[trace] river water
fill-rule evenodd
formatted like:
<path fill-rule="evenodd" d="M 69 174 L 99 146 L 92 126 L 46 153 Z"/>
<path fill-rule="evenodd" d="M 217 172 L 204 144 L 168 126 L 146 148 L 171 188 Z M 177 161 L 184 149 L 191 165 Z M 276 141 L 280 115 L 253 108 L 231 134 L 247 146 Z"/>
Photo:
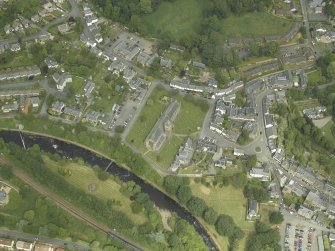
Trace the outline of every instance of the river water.
<path fill-rule="evenodd" d="M 147 183 L 141 178 L 124 168 L 119 166 L 111 160 L 92 152 L 77 145 L 72 144 L 56 139 L 51 138 L 44 136 L 35 135 L 13 131 L 0 131 L 0 137 L 3 138 L 6 143 L 12 142 L 22 147 L 29 148 L 36 144 L 39 145 L 40 149 L 46 152 L 57 153 L 63 157 L 72 158 L 80 157 L 87 163 L 91 165 L 96 165 L 104 170 L 108 167 L 107 172 L 119 177 L 123 181 L 133 181 L 140 186 L 143 192 L 148 194 L 150 198 L 155 204 L 157 207 L 168 210 L 171 212 L 175 212 L 178 216 L 185 220 L 192 225 L 202 238 L 210 250 L 219 250 L 214 242 L 200 223 L 195 217 L 191 215 L 188 211 L 175 201 L 151 185 Z M 57 144 L 57 148 L 53 147 Z"/>

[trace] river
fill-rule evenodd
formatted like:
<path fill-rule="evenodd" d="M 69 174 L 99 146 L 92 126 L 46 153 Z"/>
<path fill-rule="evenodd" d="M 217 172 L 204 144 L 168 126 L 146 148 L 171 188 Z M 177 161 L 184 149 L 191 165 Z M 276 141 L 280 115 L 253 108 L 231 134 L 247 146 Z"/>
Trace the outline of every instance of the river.
<path fill-rule="evenodd" d="M 16 131 L 0 131 L 0 137 L 3 138 L 6 143 L 12 142 L 22 147 L 29 148 L 36 144 L 39 145 L 40 149 L 46 152 L 55 153 L 68 158 L 82 158 L 87 163 L 92 166 L 96 165 L 113 175 L 117 176 L 124 181 L 133 181 L 140 186 L 143 192 L 148 194 L 150 198 L 155 204 L 157 207 L 174 212 L 180 217 L 192 225 L 202 238 L 210 250 L 219 250 L 214 242 L 200 223 L 194 216 L 174 200 L 131 172 L 113 162 L 111 164 L 111 160 L 92 152 L 77 145 L 49 137 L 24 133 Z M 58 148 L 54 148 L 56 144 Z"/>

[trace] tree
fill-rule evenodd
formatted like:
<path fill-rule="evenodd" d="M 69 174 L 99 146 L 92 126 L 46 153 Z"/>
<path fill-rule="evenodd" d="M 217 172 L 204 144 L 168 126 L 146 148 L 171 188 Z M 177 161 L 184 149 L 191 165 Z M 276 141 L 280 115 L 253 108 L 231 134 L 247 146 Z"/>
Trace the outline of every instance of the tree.
<path fill-rule="evenodd" d="M 212 208 L 207 208 L 204 213 L 203 216 L 204 220 L 209 224 L 211 225 L 215 224 L 216 220 L 217 222 L 218 215 L 216 211 Z"/>
<path fill-rule="evenodd" d="M 278 55 L 280 47 L 279 48 L 279 43 L 277 42 L 270 42 L 266 44 L 264 50 L 265 48 L 265 55 L 273 57 L 276 57 Z"/>
<path fill-rule="evenodd" d="M 134 214 L 140 214 L 138 213 L 142 212 L 143 208 L 143 206 L 139 203 L 135 201 L 134 200 L 131 204 L 131 209 Z"/>
<path fill-rule="evenodd" d="M 176 195 L 176 196 L 178 199 L 180 203 L 184 204 L 191 199 L 192 195 L 192 191 L 191 190 L 188 186 L 184 185 L 181 185 L 178 189 Z"/>
<path fill-rule="evenodd" d="M 1 165 L 0 168 L 0 175 L 3 179 L 8 180 L 11 178 L 12 178 L 13 174 L 12 173 L 11 167 L 7 165 Z"/>
<path fill-rule="evenodd" d="M 163 185 L 165 189 L 169 194 L 176 195 L 178 189 L 181 184 L 182 186 L 182 180 L 177 177 L 173 176 L 167 176 L 164 178 L 164 182 Z"/>
<path fill-rule="evenodd" d="M 35 214 L 34 210 L 29 210 L 24 213 L 24 218 L 31 223 L 32 222 L 33 222 L 35 218 Z"/>
<path fill-rule="evenodd" d="M 256 155 L 252 155 L 248 160 L 247 163 L 247 167 L 250 169 L 256 166 L 257 162 L 257 157 Z"/>
<path fill-rule="evenodd" d="M 237 92 L 236 95 L 235 102 L 236 106 L 241 107 L 243 107 L 245 105 L 246 99 L 246 95 L 244 90 L 241 90 Z"/>
<path fill-rule="evenodd" d="M 204 200 L 200 198 L 197 197 L 193 197 L 187 202 L 187 206 L 188 208 L 191 212 L 193 214 L 196 216 L 202 216 L 203 212 L 207 209 L 207 206 Z"/>
<path fill-rule="evenodd" d="M 220 214 L 215 224 L 216 231 L 221 235 L 229 237 L 233 236 L 235 229 L 235 224 L 231 216 Z"/>
<path fill-rule="evenodd" d="M 282 223 L 284 219 L 282 213 L 278 211 L 270 211 L 269 214 L 269 222 L 272 224 L 278 224 Z"/>
<path fill-rule="evenodd" d="M 115 127 L 115 132 L 119 134 L 123 133 L 125 129 L 125 127 L 121 125 L 119 125 Z"/>

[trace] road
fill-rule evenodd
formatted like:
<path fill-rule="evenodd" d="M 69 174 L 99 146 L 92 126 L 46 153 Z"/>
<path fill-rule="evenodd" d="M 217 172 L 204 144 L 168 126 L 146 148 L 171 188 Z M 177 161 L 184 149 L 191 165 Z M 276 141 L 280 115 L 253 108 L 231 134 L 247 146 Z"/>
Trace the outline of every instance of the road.
<path fill-rule="evenodd" d="M 109 235 L 110 236 L 119 240 L 129 247 L 130 247 L 137 251 L 142 251 L 141 248 L 133 244 L 128 240 L 107 226 L 97 221 L 93 218 L 75 207 L 73 205 L 66 201 L 61 197 L 55 194 L 45 187 L 38 183 L 29 176 L 22 170 L 14 165 L 10 162 L 2 157 L 0 157 L 0 163 L 10 165 L 12 168 L 12 173 L 26 183 L 35 190 L 44 196 L 48 197 L 50 199 L 56 204 L 63 209 L 78 219 L 83 221 L 92 227 Z"/>
<path fill-rule="evenodd" d="M 307 43 L 308 46 L 312 48 L 313 47 L 312 42 L 312 38 L 311 36 L 309 23 L 307 9 L 307 5 L 306 7 L 307 0 L 300 0 L 301 7 L 302 11 L 304 25 L 306 29 Z"/>
<path fill-rule="evenodd" d="M 72 250 L 88 251 L 92 251 L 89 247 L 85 247 L 72 242 L 61 240 L 59 240 L 47 237 L 42 236 L 38 236 L 26 233 L 21 232 L 4 230 L 0 229 L 0 238 L 7 238 L 23 240 L 24 240 L 32 242 L 38 241 L 36 242 L 47 243 L 52 245 L 55 247 L 64 247 L 68 248 Z"/>

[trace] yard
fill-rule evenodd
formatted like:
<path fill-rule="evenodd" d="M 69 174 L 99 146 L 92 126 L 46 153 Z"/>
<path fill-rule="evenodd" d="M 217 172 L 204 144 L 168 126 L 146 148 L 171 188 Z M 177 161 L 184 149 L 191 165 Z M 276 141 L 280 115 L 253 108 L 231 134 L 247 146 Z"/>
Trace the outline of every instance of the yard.
<path fill-rule="evenodd" d="M 295 101 L 294 103 L 299 111 L 301 111 L 307 108 L 310 108 L 320 106 L 320 104 L 318 100 L 316 99 L 309 99 L 305 100 Z"/>
<path fill-rule="evenodd" d="M 311 86 L 317 86 L 323 84 L 327 83 L 326 82 L 326 78 L 321 75 L 320 71 L 316 70 L 312 72 L 307 75 L 308 79 L 308 85 Z"/>
<path fill-rule="evenodd" d="M 168 97 L 176 99 L 181 102 L 181 109 L 174 123 L 173 134 L 164 144 L 160 152 L 148 152 L 148 156 L 166 168 L 169 167 L 180 147 L 188 136 L 194 137 L 202 126 L 203 121 L 208 109 L 208 103 L 197 99 L 196 101 L 193 97 L 189 96 L 182 97 L 175 92 L 166 90 L 158 87 L 154 90 L 141 113 L 138 119 L 133 126 L 127 138 L 127 141 L 132 144 L 143 153 L 147 153 L 147 150 L 144 145 L 145 139 L 165 109 L 168 103 L 162 101 L 162 97 Z"/>
<path fill-rule="evenodd" d="M 237 226 L 239 226 L 245 233 L 245 238 L 239 242 L 239 251 L 243 251 L 245 247 L 248 234 L 254 230 L 254 223 L 245 220 L 246 213 L 247 199 L 246 200 L 241 189 L 237 189 L 231 186 L 227 187 L 219 188 L 209 188 L 199 183 L 191 182 L 190 186 L 194 195 L 199 197 L 205 200 L 208 206 L 213 207 L 219 214 L 221 213 L 229 215 L 233 218 Z M 227 250 L 228 240 L 226 237 L 223 237 L 216 234 L 215 233 L 214 227 L 210 227 L 210 231 L 215 238 L 219 245 L 222 250 Z"/>
<path fill-rule="evenodd" d="M 92 194 L 101 199 L 106 201 L 109 200 L 113 200 L 121 202 L 121 205 L 116 208 L 124 213 L 136 224 L 143 224 L 146 217 L 143 212 L 139 214 L 133 214 L 130 207 L 131 202 L 129 198 L 124 195 L 120 192 L 121 185 L 116 182 L 111 178 L 105 181 L 101 181 L 97 178 L 96 174 L 93 169 L 88 167 L 83 164 L 74 163 L 70 163 L 63 165 L 61 165 L 58 163 L 45 156 L 43 158 L 48 167 L 52 169 L 54 172 L 58 172 L 58 168 L 61 167 L 71 172 L 71 175 L 64 178 L 73 185 L 85 191 L 90 194 Z M 94 191 L 90 190 L 89 187 L 91 187 L 94 186 Z"/>

